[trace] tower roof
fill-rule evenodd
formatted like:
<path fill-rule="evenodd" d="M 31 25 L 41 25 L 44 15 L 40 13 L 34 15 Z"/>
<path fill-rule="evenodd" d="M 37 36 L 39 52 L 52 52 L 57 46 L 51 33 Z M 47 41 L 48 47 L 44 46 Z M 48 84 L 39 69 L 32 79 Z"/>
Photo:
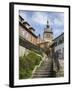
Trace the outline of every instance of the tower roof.
<path fill-rule="evenodd" d="M 48 19 L 47 22 L 46 26 L 44 30 L 45 33 L 49 33 L 52 32 L 52 29 L 49 24 L 49 23 Z"/>
<path fill-rule="evenodd" d="M 47 23 L 46 27 L 49 28 L 49 21 L 47 19 Z"/>

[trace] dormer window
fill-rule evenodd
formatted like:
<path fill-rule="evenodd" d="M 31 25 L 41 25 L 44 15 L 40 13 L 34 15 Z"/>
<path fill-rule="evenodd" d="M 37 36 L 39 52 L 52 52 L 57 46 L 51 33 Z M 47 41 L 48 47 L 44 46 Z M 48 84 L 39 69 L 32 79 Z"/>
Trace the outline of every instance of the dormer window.
<path fill-rule="evenodd" d="M 25 21 L 23 23 L 26 28 L 29 28 L 30 24 Z"/>
<path fill-rule="evenodd" d="M 30 31 L 34 32 L 36 30 L 34 28 L 30 26 L 29 29 Z"/>

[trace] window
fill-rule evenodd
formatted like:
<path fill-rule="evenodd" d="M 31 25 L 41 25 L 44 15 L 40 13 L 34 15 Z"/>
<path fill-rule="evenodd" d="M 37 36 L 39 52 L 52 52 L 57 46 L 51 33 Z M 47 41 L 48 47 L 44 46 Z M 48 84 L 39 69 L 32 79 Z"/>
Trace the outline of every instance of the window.
<path fill-rule="evenodd" d="M 57 46 L 57 42 L 55 42 L 55 46 Z"/>
<path fill-rule="evenodd" d="M 62 59 L 64 59 L 64 48 L 62 48 Z"/>
<path fill-rule="evenodd" d="M 61 59 L 62 57 L 61 49 L 59 49 L 58 52 L 58 58 Z"/>
<path fill-rule="evenodd" d="M 60 38 L 58 42 L 58 45 L 63 43 L 62 38 Z"/>
<path fill-rule="evenodd" d="M 28 32 L 27 33 L 26 31 L 25 36 L 28 41 L 29 36 L 28 38 Z"/>

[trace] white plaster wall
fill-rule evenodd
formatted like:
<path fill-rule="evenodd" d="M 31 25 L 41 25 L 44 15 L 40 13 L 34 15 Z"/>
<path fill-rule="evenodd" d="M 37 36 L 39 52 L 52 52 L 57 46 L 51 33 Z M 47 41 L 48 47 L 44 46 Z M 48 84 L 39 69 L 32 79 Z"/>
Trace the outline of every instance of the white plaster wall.
<path fill-rule="evenodd" d="M 59 50 L 59 49 L 63 50 L 61 49 L 64 48 L 64 43 L 61 44 L 55 47 L 55 51 Z"/>
<path fill-rule="evenodd" d="M 19 46 L 19 56 L 23 56 L 25 54 L 26 48 L 25 48 L 21 46 Z"/>

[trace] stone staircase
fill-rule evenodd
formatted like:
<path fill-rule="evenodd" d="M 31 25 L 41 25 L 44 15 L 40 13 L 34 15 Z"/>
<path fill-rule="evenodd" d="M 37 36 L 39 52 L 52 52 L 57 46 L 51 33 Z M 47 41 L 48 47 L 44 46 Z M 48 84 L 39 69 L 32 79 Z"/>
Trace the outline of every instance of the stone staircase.
<path fill-rule="evenodd" d="M 32 75 L 32 78 L 42 78 L 53 77 L 53 62 L 51 58 L 45 57 L 45 58 L 42 62 L 40 66 L 36 68 L 36 69 Z"/>

